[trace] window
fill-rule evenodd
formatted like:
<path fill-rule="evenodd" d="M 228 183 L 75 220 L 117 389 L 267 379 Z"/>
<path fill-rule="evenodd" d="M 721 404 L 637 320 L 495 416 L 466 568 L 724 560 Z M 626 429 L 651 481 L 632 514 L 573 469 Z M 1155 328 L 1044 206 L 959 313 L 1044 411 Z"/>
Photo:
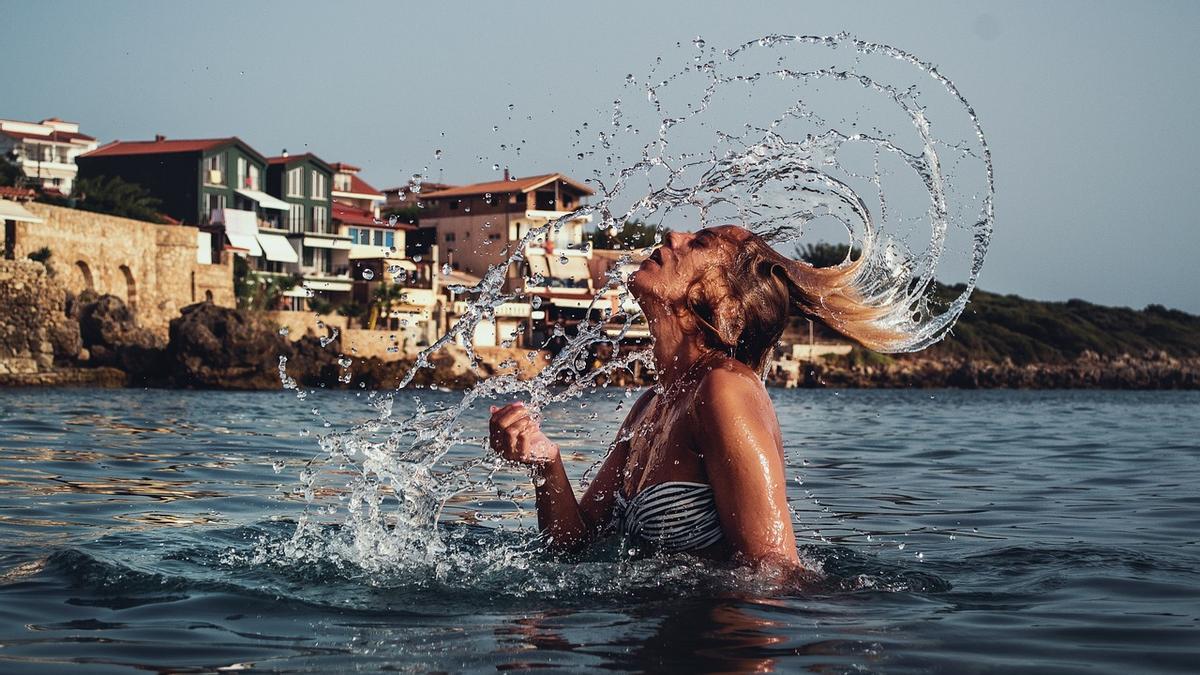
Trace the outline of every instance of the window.
<path fill-rule="evenodd" d="M 328 212 L 326 207 L 320 206 L 315 206 L 312 210 L 313 221 L 312 226 L 313 231 L 320 232 L 326 232 L 328 228 Z"/>
<path fill-rule="evenodd" d="M 303 197 L 303 168 L 299 167 L 288 170 L 287 175 L 287 196 L 292 197 Z"/>
<path fill-rule="evenodd" d="M 258 166 L 254 165 L 249 165 L 248 174 L 246 182 L 246 187 L 253 190 L 260 190 L 260 170 Z"/>
<path fill-rule="evenodd" d="M 297 204 L 291 204 L 288 215 L 288 230 L 291 232 L 302 232 L 304 228 L 304 206 Z"/>
<path fill-rule="evenodd" d="M 395 246 L 395 241 L 394 232 L 388 231 L 385 235 L 385 246 L 391 248 Z"/>
<path fill-rule="evenodd" d="M 448 203 L 448 208 L 451 210 L 458 210 L 461 204 L 461 200 L 455 199 L 451 199 Z"/>
<path fill-rule="evenodd" d="M 352 243 L 357 243 L 358 228 L 350 227 L 348 231 Z"/>
<path fill-rule="evenodd" d="M 349 192 L 351 180 L 348 174 L 341 173 L 335 174 L 334 181 L 334 189 L 343 192 Z"/>
<path fill-rule="evenodd" d="M 236 187 L 242 188 L 249 187 L 247 183 L 248 175 L 248 161 L 243 157 L 238 157 L 236 161 L 236 174 L 237 178 Z"/>
<path fill-rule="evenodd" d="M 384 244 L 384 232 L 381 230 L 373 230 L 374 238 L 374 245 L 382 247 Z"/>
<path fill-rule="evenodd" d="M 303 266 L 311 268 L 314 263 L 314 249 L 306 246 L 303 249 L 303 255 L 302 259 L 303 263 Z"/>
<path fill-rule="evenodd" d="M 444 238 L 445 242 L 453 242 L 456 240 L 455 233 L 445 233 Z"/>
<path fill-rule="evenodd" d="M 327 197 L 327 177 L 316 171 L 311 171 L 311 189 L 310 198 L 317 199 L 322 199 Z"/>
<path fill-rule="evenodd" d="M 217 193 L 206 193 L 206 207 L 207 215 L 211 221 L 214 211 L 225 209 L 226 204 L 226 195 Z"/>
<path fill-rule="evenodd" d="M 223 177 L 224 157 L 224 153 L 219 153 L 205 158 L 204 163 L 205 172 L 204 170 L 203 182 L 209 184 L 220 185 L 224 183 Z"/>

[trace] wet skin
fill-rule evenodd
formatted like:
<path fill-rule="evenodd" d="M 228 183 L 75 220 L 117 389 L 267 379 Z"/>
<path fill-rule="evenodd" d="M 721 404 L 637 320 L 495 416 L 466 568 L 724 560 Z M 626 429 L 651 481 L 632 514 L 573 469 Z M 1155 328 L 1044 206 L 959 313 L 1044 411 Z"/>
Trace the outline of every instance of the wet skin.
<path fill-rule="evenodd" d="M 649 486 L 670 481 L 690 481 L 711 484 L 725 539 L 699 554 L 801 571 L 786 493 L 782 438 L 775 412 L 761 379 L 748 366 L 707 345 L 698 323 L 686 300 L 689 289 L 699 283 L 719 293 L 736 253 L 750 233 L 737 226 L 722 226 L 693 233 L 672 232 L 631 277 L 629 287 L 646 315 L 654 341 L 655 362 L 659 365 L 661 393 L 651 388 L 640 397 L 622 425 L 609 454 L 581 500 L 576 499 L 555 444 L 542 433 L 536 416 L 519 402 L 491 410 L 490 439 L 492 447 L 506 459 L 537 467 L 543 479 L 536 489 L 539 526 L 556 547 L 568 550 L 591 543 L 612 517 L 617 491 L 631 499 Z"/>

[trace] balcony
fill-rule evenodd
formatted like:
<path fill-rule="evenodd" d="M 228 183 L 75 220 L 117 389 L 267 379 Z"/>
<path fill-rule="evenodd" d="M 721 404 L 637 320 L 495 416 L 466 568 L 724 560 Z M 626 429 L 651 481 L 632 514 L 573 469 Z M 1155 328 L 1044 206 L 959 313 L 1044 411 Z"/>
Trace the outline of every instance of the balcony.
<path fill-rule="evenodd" d="M 532 220 L 537 220 L 552 221 L 570 215 L 573 211 L 539 210 L 525 210 L 525 218 Z M 592 222 L 593 219 L 591 214 L 584 214 L 572 218 L 567 222 L 585 224 Z"/>

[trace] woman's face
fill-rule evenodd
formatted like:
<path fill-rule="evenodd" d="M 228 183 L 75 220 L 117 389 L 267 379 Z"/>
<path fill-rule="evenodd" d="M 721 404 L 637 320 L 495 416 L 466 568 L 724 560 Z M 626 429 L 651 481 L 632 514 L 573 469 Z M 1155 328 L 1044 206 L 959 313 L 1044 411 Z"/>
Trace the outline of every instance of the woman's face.
<path fill-rule="evenodd" d="M 631 276 L 629 287 L 635 298 L 645 307 L 646 301 L 654 299 L 676 307 L 684 301 L 690 286 L 715 270 L 728 267 L 750 233 L 743 228 L 733 225 L 724 225 L 693 232 L 669 232 L 665 242 L 650 255 Z"/>

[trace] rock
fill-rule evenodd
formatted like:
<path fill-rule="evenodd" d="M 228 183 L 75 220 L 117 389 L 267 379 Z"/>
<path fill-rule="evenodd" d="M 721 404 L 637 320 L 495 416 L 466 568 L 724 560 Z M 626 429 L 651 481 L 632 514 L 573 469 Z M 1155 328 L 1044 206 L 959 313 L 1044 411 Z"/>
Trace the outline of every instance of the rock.
<path fill-rule="evenodd" d="M 166 353 L 167 369 L 175 385 L 180 387 L 248 390 L 259 389 L 279 389 L 281 385 L 278 369 L 279 356 L 293 356 L 293 346 L 279 334 L 275 326 L 262 316 L 206 303 L 198 303 L 183 308 L 181 316 L 170 322 L 169 332 L 170 338 Z"/>
<path fill-rule="evenodd" d="M 78 324 L 82 346 L 87 349 L 90 357 L 90 365 L 114 367 L 126 372 L 130 378 L 130 383 L 140 386 L 163 383 L 164 349 L 161 340 L 152 332 L 139 326 L 133 314 L 121 298 L 111 295 L 105 295 L 85 304 L 74 304 L 71 309 L 78 312 Z"/>

